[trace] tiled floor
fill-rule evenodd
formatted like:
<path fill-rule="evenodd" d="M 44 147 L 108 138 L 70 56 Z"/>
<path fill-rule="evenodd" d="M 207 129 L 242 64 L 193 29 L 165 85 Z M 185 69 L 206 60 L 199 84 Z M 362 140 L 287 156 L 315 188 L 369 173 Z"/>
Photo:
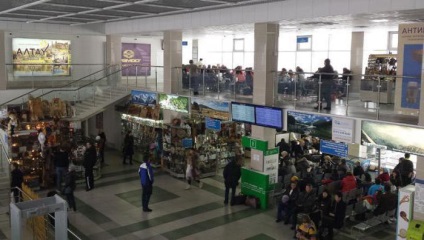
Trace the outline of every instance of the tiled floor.
<path fill-rule="evenodd" d="M 138 175 L 138 164 L 130 165 L 122 165 L 118 152 L 110 151 L 106 155 L 107 166 L 103 170 L 103 176 L 95 184 L 95 189 L 89 192 L 85 191 L 83 186 L 78 186 L 76 193 L 77 203 L 77 212 L 69 212 L 70 229 L 74 231 L 83 239 L 124 239 L 128 240 L 137 239 L 173 239 L 191 240 L 200 239 L 204 240 L 215 239 L 250 239 L 255 240 L 282 239 L 293 239 L 293 231 L 286 225 L 275 222 L 275 209 L 263 210 L 258 210 L 243 206 L 224 206 L 223 201 L 223 178 L 219 175 L 211 178 L 203 179 L 204 186 L 201 190 L 195 186 L 188 190 L 184 190 L 186 184 L 180 179 L 176 179 L 165 173 L 157 172 L 150 206 L 154 211 L 150 213 L 143 213 L 140 206 L 141 190 Z M 334 240 L 351 240 L 355 239 L 370 240 L 378 239 L 383 240 L 394 240 L 394 226 L 390 225 L 383 226 L 366 235 L 360 234 L 351 234 L 350 227 L 353 223 L 349 223 L 347 227 L 337 234 Z M 5 233 L 11 230 L 0 229 Z"/>

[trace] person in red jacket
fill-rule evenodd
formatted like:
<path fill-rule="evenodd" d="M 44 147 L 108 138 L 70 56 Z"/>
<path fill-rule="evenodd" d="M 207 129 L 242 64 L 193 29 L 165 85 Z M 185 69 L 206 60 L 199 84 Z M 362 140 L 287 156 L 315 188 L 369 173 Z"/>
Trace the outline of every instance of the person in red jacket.
<path fill-rule="evenodd" d="M 388 173 L 388 169 L 386 168 L 384 168 L 383 171 L 384 172 L 379 175 L 378 176 L 377 178 L 381 180 L 382 183 L 385 183 L 390 181 L 390 174 Z"/>
<path fill-rule="evenodd" d="M 342 179 L 341 186 L 341 192 L 348 192 L 354 189 L 356 189 L 357 185 L 356 179 L 351 172 L 347 172 L 346 176 Z"/>

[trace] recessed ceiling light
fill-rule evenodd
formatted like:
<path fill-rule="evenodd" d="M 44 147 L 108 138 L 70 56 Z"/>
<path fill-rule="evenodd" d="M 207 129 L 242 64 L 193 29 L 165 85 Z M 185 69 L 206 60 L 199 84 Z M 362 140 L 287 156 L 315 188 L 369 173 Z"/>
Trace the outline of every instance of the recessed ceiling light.
<path fill-rule="evenodd" d="M 375 19 L 371 20 L 371 22 L 380 23 L 384 22 L 388 22 L 390 20 L 386 19 Z"/>

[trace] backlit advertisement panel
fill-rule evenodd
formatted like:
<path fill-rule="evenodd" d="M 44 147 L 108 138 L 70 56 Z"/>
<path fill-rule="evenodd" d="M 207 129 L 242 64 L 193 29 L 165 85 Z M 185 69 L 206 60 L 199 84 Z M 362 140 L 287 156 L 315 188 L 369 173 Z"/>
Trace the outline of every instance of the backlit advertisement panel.
<path fill-rule="evenodd" d="M 71 41 L 67 40 L 38 39 L 20 38 L 12 38 L 12 45 L 13 55 L 12 59 L 14 76 L 70 76 L 71 51 Z"/>

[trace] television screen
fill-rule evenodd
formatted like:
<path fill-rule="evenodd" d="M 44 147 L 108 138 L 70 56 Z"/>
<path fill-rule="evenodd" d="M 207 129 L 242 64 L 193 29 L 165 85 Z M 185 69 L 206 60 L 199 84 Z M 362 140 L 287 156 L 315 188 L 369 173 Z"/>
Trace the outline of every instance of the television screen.
<path fill-rule="evenodd" d="M 13 71 L 14 76 L 70 76 L 71 50 L 71 41 L 67 40 L 36 39 L 23 38 L 12 38 L 12 49 L 13 53 L 12 62 L 14 64 Z"/>
<path fill-rule="evenodd" d="M 189 99 L 190 98 L 181 96 L 173 95 L 169 95 L 160 93 L 159 96 L 159 103 L 162 109 L 166 109 L 184 113 L 188 113 L 189 111 Z"/>
<path fill-rule="evenodd" d="M 252 124 L 255 124 L 255 106 L 253 105 L 241 103 L 232 102 L 231 104 L 232 116 L 232 121 L 241 122 Z"/>
<path fill-rule="evenodd" d="M 153 106 L 151 105 L 156 105 L 157 99 L 156 93 L 152 92 L 142 91 L 136 90 L 132 90 L 131 93 L 131 103 L 135 104 L 144 105 L 148 105 Z"/>
<path fill-rule="evenodd" d="M 407 152 L 419 155 L 424 156 L 424 129 L 414 127 L 391 124 L 380 122 L 366 121 L 362 121 L 361 136 L 361 140 L 363 143 L 367 143 L 386 146 L 390 150 L 400 152 Z"/>
<path fill-rule="evenodd" d="M 256 106 L 255 111 L 255 115 L 256 125 L 258 125 L 273 128 L 281 129 L 282 127 L 282 109 L 280 108 L 275 108 L 263 106 Z"/>

